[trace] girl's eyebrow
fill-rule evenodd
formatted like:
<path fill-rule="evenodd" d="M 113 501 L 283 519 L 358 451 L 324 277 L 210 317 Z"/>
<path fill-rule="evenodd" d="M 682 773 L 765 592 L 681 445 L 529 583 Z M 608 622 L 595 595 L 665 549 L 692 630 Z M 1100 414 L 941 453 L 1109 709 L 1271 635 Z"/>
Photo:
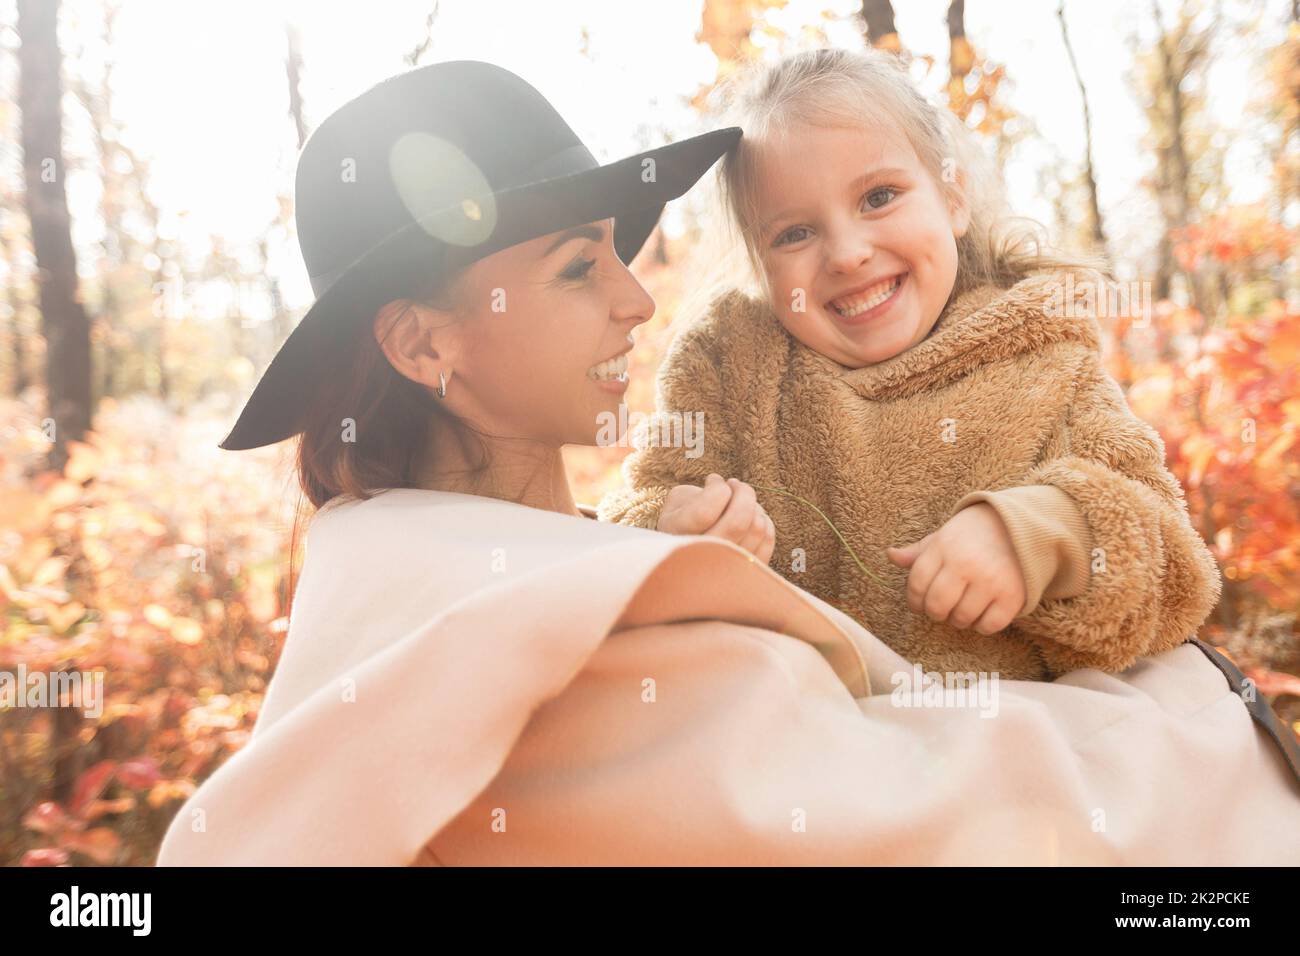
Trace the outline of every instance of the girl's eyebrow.
<path fill-rule="evenodd" d="M 896 167 L 883 167 L 869 171 L 855 179 L 850 185 L 850 190 L 855 192 L 863 188 L 869 183 L 879 179 L 905 177 L 909 174 L 906 170 Z"/>
<path fill-rule="evenodd" d="M 881 167 L 867 172 L 856 178 L 850 183 L 848 188 L 850 192 L 856 192 L 864 188 L 870 183 L 880 179 L 902 177 L 906 177 L 909 173 L 902 168 L 894 167 Z M 800 210 L 796 207 L 781 212 L 763 221 L 760 226 L 760 236 L 766 237 L 770 231 L 785 220 L 796 218 Z"/>
<path fill-rule="evenodd" d="M 760 225 L 759 232 L 760 237 L 765 238 L 778 226 L 783 224 L 787 220 L 792 220 L 797 218 L 798 209 L 794 209 L 784 211 L 763 221 Z"/>

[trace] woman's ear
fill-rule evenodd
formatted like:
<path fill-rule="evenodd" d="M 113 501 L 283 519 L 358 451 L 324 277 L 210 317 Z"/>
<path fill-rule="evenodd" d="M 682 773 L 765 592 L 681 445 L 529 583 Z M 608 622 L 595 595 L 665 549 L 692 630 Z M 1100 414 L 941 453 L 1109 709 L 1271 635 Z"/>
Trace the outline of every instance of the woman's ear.
<path fill-rule="evenodd" d="M 440 340 L 437 330 L 451 326 L 451 318 L 428 306 L 405 299 L 389 302 L 376 314 L 373 325 L 373 333 L 386 358 L 395 370 L 410 380 L 431 389 L 439 388 L 441 374 L 449 380 L 453 372 L 453 364 L 449 342 Z"/>

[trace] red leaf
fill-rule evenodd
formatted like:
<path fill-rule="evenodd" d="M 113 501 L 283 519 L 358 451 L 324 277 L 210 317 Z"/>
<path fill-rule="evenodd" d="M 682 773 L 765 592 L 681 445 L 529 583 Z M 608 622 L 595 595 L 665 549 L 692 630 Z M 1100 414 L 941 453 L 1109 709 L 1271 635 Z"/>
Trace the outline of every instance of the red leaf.
<path fill-rule="evenodd" d="M 162 778 L 156 761 L 151 757 L 145 756 L 131 759 L 118 765 L 117 772 L 118 780 L 127 787 L 136 790 L 142 790 L 150 788 Z"/>
<path fill-rule="evenodd" d="M 1246 675 L 1252 680 L 1259 691 L 1267 696 L 1272 697 L 1284 694 L 1300 697 L 1300 677 L 1291 674 L 1260 669 L 1247 670 Z"/>
<path fill-rule="evenodd" d="M 70 805 L 70 809 L 75 813 L 79 812 L 89 800 L 97 798 L 103 791 L 112 778 L 115 770 L 115 763 L 111 760 L 103 760 L 89 768 L 78 779 Z"/>
<path fill-rule="evenodd" d="M 39 804 L 29 812 L 23 821 L 24 826 L 32 830 L 48 835 L 58 833 L 66 827 L 68 822 L 66 814 L 58 804 L 50 801 L 46 801 Z"/>
<path fill-rule="evenodd" d="M 27 867 L 54 866 L 65 866 L 69 858 L 67 852 L 58 848 L 41 848 L 27 851 L 21 859 L 20 866 Z"/>

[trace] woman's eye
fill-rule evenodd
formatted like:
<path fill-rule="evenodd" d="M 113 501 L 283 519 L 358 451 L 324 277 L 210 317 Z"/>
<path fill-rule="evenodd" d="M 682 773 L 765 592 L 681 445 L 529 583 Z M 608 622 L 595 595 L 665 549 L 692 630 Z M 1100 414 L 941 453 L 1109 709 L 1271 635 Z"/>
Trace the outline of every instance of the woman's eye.
<path fill-rule="evenodd" d="M 880 187 L 869 191 L 864 195 L 864 199 L 871 208 L 878 209 L 889 203 L 897 192 L 893 187 Z M 873 197 L 877 197 L 883 194 L 888 194 L 888 197 L 879 202 L 874 201 Z"/>
<path fill-rule="evenodd" d="M 560 274 L 562 278 L 576 281 L 585 278 L 588 273 L 595 263 L 595 259 L 587 259 L 583 260 L 577 260 L 573 263 Z"/>
<path fill-rule="evenodd" d="M 805 238 L 808 231 L 807 227 L 801 226 L 796 226 L 788 229 L 777 236 L 773 243 L 773 247 L 801 241 Z"/>

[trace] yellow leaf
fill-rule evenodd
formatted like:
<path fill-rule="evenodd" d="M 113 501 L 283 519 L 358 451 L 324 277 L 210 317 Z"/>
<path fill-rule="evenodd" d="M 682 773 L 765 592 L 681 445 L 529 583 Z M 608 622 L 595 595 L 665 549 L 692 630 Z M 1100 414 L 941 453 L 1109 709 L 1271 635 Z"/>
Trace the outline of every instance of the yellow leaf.
<path fill-rule="evenodd" d="M 65 480 L 61 480 L 52 485 L 46 493 L 46 503 L 53 509 L 63 508 L 76 503 L 81 498 L 82 490 L 76 483 Z"/>
<path fill-rule="evenodd" d="M 1187 483 L 1191 488 L 1199 486 L 1206 467 L 1214 455 L 1215 449 L 1212 443 L 1202 435 L 1191 435 L 1185 443 L 1182 450 L 1189 462 L 1189 468 Z"/>
<path fill-rule="evenodd" d="M 113 560 L 113 555 L 109 548 L 97 539 L 89 538 L 82 541 L 83 551 L 89 563 L 94 571 L 99 572 L 109 567 Z"/>
<path fill-rule="evenodd" d="M 56 633 L 65 633 L 78 621 L 84 616 L 86 609 L 83 604 L 75 601 L 61 607 L 50 607 L 46 609 L 47 620 Z"/>
<path fill-rule="evenodd" d="M 189 645 L 197 644 L 203 638 L 203 629 L 200 623 L 191 618 L 185 617 L 178 617 L 173 620 L 170 630 L 171 635 L 178 643 Z"/>
<path fill-rule="evenodd" d="M 78 484 L 93 477 L 97 474 L 102 463 L 102 457 L 99 451 L 92 446 L 82 442 L 73 441 L 68 443 L 70 455 L 64 473 L 67 479 Z"/>
<path fill-rule="evenodd" d="M 1271 469 L 1276 465 L 1278 460 L 1294 443 L 1296 439 L 1296 433 L 1292 431 L 1287 431 L 1278 436 L 1256 460 L 1257 466 L 1263 469 Z"/>
<path fill-rule="evenodd" d="M 32 586 L 42 587 L 50 585 L 61 579 L 63 574 L 70 562 L 69 558 L 62 556 L 53 556 L 44 560 L 37 568 L 33 574 L 30 582 Z"/>
<path fill-rule="evenodd" d="M 172 622 L 172 615 L 167 609 L 157 604 L 149 604 L 144 608 L 143 613 L 146 621 L 155 627 L 161 630 L 168 630 Z"/>

